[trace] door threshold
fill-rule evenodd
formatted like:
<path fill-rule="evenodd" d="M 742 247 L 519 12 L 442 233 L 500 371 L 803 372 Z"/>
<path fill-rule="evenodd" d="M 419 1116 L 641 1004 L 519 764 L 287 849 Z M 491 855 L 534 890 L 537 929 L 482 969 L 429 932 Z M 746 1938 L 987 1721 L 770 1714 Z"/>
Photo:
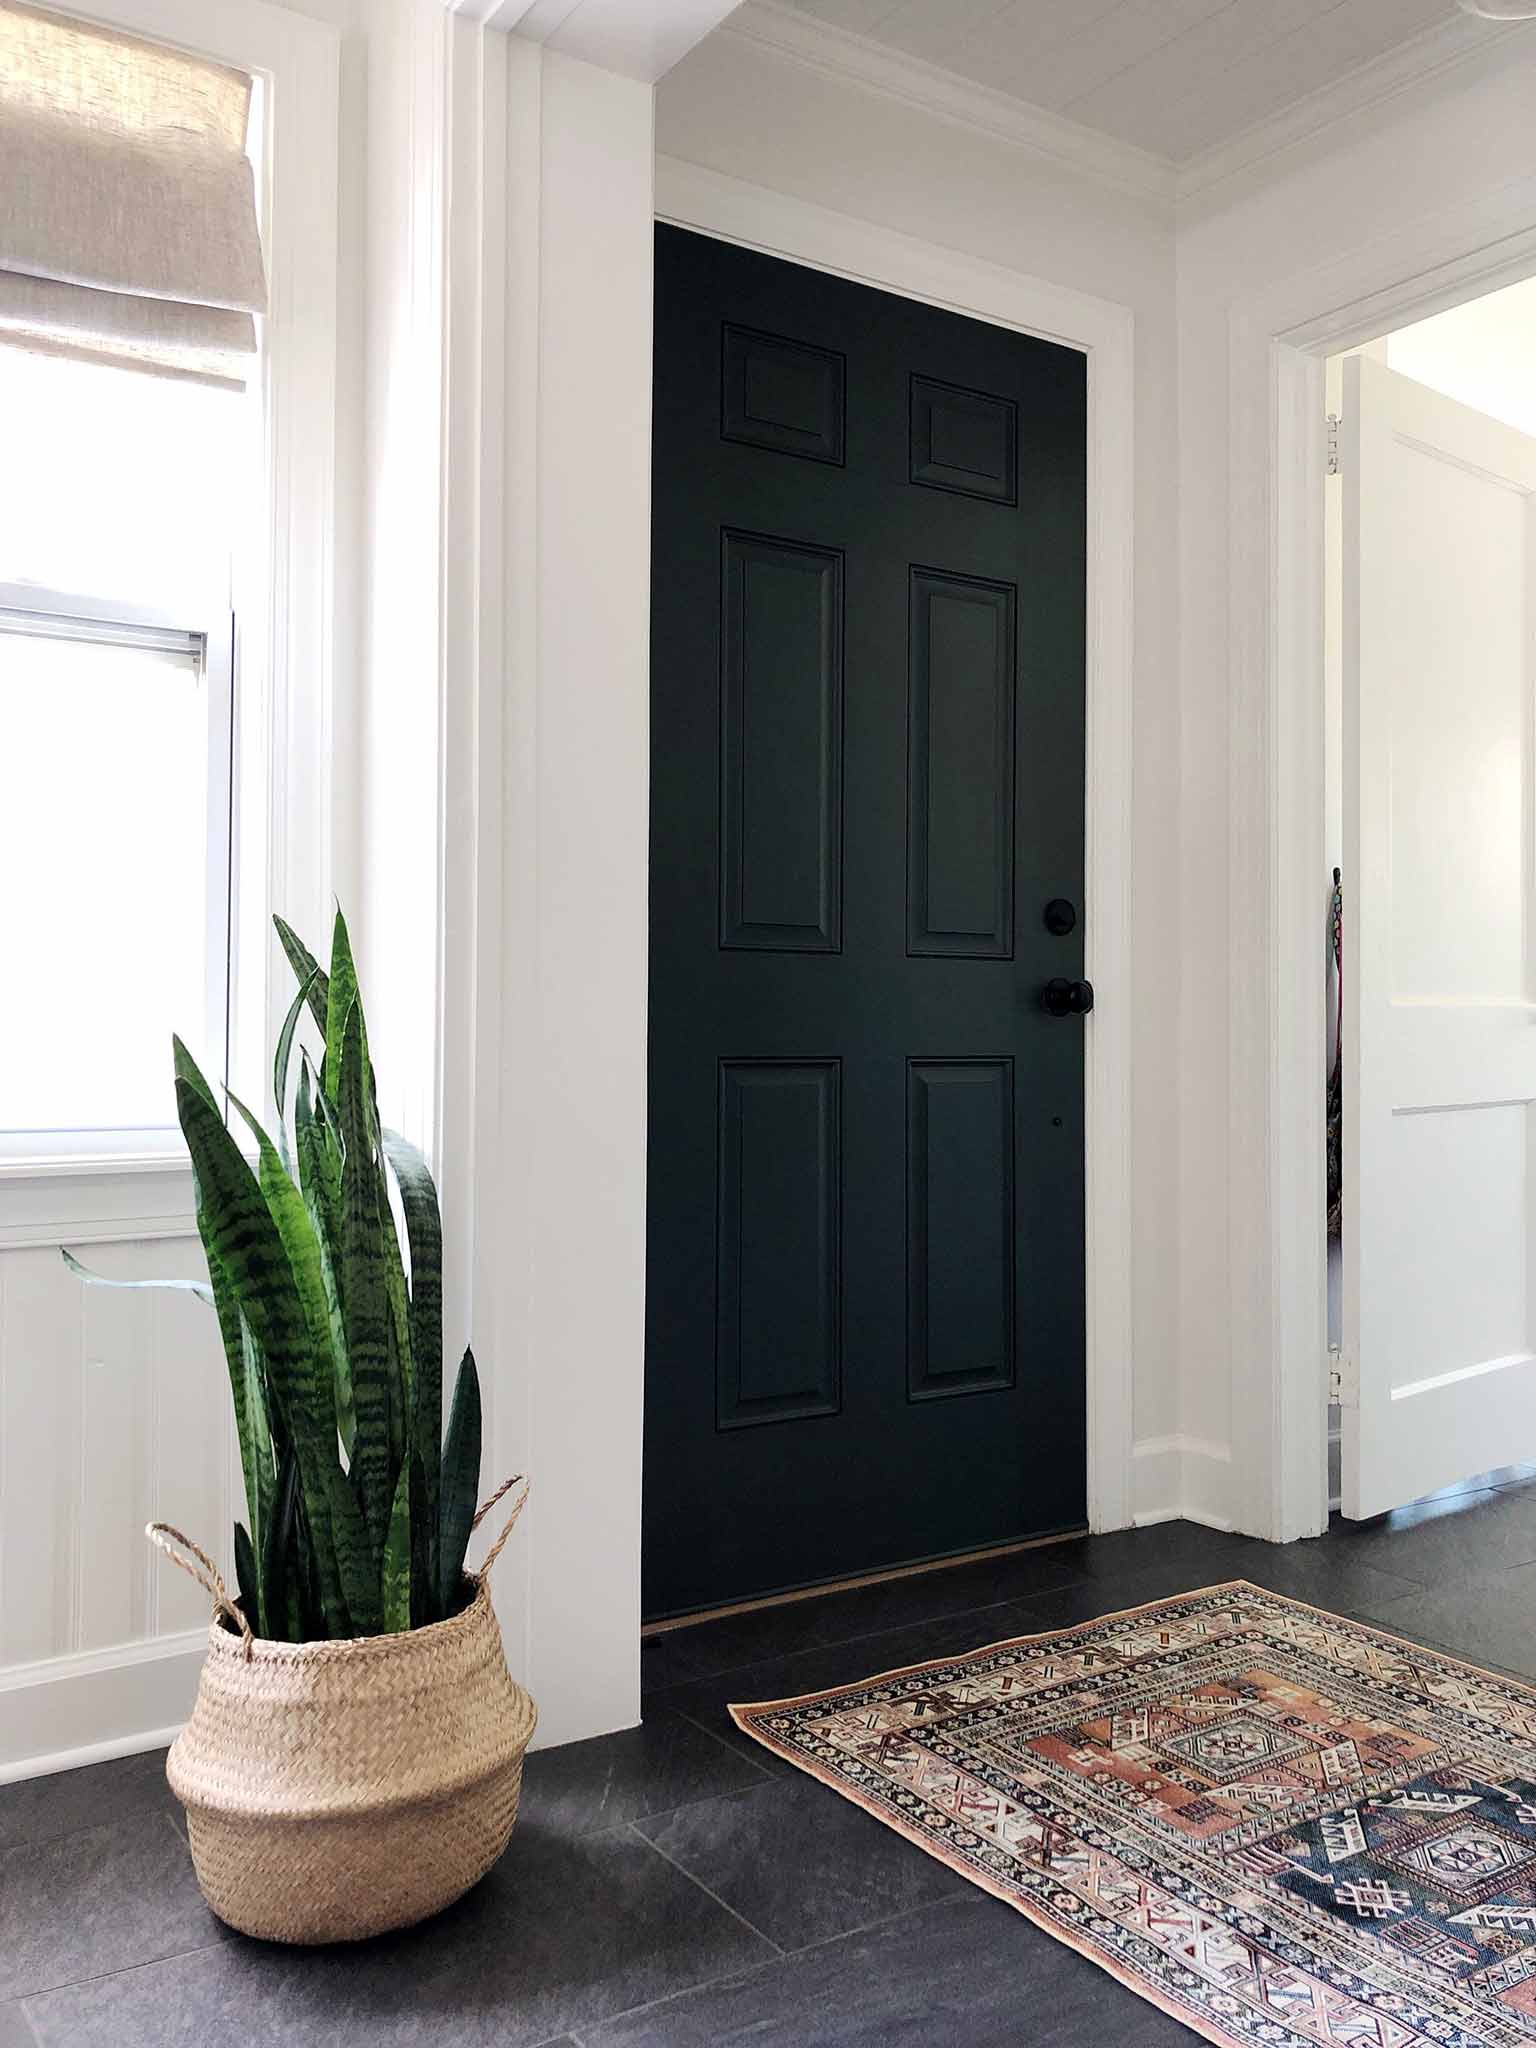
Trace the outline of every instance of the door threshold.
<path fill-rule="evenodd" d="M 888 1568 L 718 1606 L 641 1624 L 642 1641 L 700 1624 L 899 1579 L 910 1578 L 989 1559 L 996 1558 L 1079 1539 L 1090 1533 L 1085 1526 L 1031 1539 L 990 1546 L 953 1555 Z"/>

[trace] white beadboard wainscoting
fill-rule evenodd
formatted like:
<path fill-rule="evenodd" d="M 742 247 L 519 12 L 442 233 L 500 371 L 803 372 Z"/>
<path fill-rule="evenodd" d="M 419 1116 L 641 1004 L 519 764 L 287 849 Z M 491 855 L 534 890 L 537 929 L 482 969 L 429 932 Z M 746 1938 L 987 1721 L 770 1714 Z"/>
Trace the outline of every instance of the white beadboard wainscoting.
<path fill-rule="evenodd" d="M 58 1247 L 67 1243 L 90 1267 L 114 1278 L 206 1278 L 201 1249 L 191 1225 L 184 1172 L 150 1174 L 97 1191 L 60 1179 L 56 1201 L 26 1213 L 13 1185 L 0 1188 L 0 1781 L 147 1746 L 174 1731 L 190 1708 L 210 1610 L 206 1594 L 153 1550 L 143 1535 L 146 1522 L 165 1519 L 188 1533 L 228 1569 L 233 1517 L 243 1512 L 225 1366 L 213 1311 L 191 1293 L 93 1289 L 64 1267 Z"/>

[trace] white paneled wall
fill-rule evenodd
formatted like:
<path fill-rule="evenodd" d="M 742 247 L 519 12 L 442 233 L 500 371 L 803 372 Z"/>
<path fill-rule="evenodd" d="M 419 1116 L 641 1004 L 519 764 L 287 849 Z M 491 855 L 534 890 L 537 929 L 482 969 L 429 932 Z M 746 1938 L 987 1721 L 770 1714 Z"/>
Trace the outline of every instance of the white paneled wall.
<path fill-rule="evenodd" d="M 151 1549 L 142 1532 L 150 1519 L 170 1520 L 227 1565 L 232 1519 L 241 1511 L 227 1380 L 214 1313 L 191 1293 L 90 1288 L 64 1266 L 56 1245 L 31 1243 L 0 1248 L 0 1779 L 22 1758 L 87 1745 L 106 1749 L 175 1722 L 191 1703 L 188 1635 L 200 1639 L 210 1608 L 204 1593 Z M 93 1269 L 115 1278 L 206 1276 L 195 1235 L 80 1243 L 79 1254 Z M 142 1721 L 144 1687 L 161 1706 L 158 1720 Z"/>

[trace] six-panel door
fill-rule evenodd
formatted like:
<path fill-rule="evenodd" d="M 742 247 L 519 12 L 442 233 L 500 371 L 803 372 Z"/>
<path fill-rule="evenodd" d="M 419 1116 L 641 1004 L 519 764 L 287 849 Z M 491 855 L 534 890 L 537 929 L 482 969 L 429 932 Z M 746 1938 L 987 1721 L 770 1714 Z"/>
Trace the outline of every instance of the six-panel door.
<path fill-rule="evenodd" d="M 1053 937 L 1041 914 L 1053 897 L 1083 907 L 1084 362 L 1074 352 L 666 227 L 657 237 L 648 1296 L 644 1574 L 646 1613 L 665 1614 L 1079 1525 L 1084 1507 L 1082 1019 L 1046 1017 L 1038 993 L 1050 976 L 1082 974 L 1082 926 Z"/>

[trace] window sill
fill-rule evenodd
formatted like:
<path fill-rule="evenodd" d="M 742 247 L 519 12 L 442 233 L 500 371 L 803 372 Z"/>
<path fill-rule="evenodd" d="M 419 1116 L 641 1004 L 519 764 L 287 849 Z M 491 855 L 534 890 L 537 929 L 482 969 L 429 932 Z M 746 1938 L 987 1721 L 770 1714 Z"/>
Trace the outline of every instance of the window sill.
<path fill-rule="evenodd" d="M 185 1153 L 156 1153 L 0 1158 L 0 1250 L 196 1236 L 191 1167 Z"/>

